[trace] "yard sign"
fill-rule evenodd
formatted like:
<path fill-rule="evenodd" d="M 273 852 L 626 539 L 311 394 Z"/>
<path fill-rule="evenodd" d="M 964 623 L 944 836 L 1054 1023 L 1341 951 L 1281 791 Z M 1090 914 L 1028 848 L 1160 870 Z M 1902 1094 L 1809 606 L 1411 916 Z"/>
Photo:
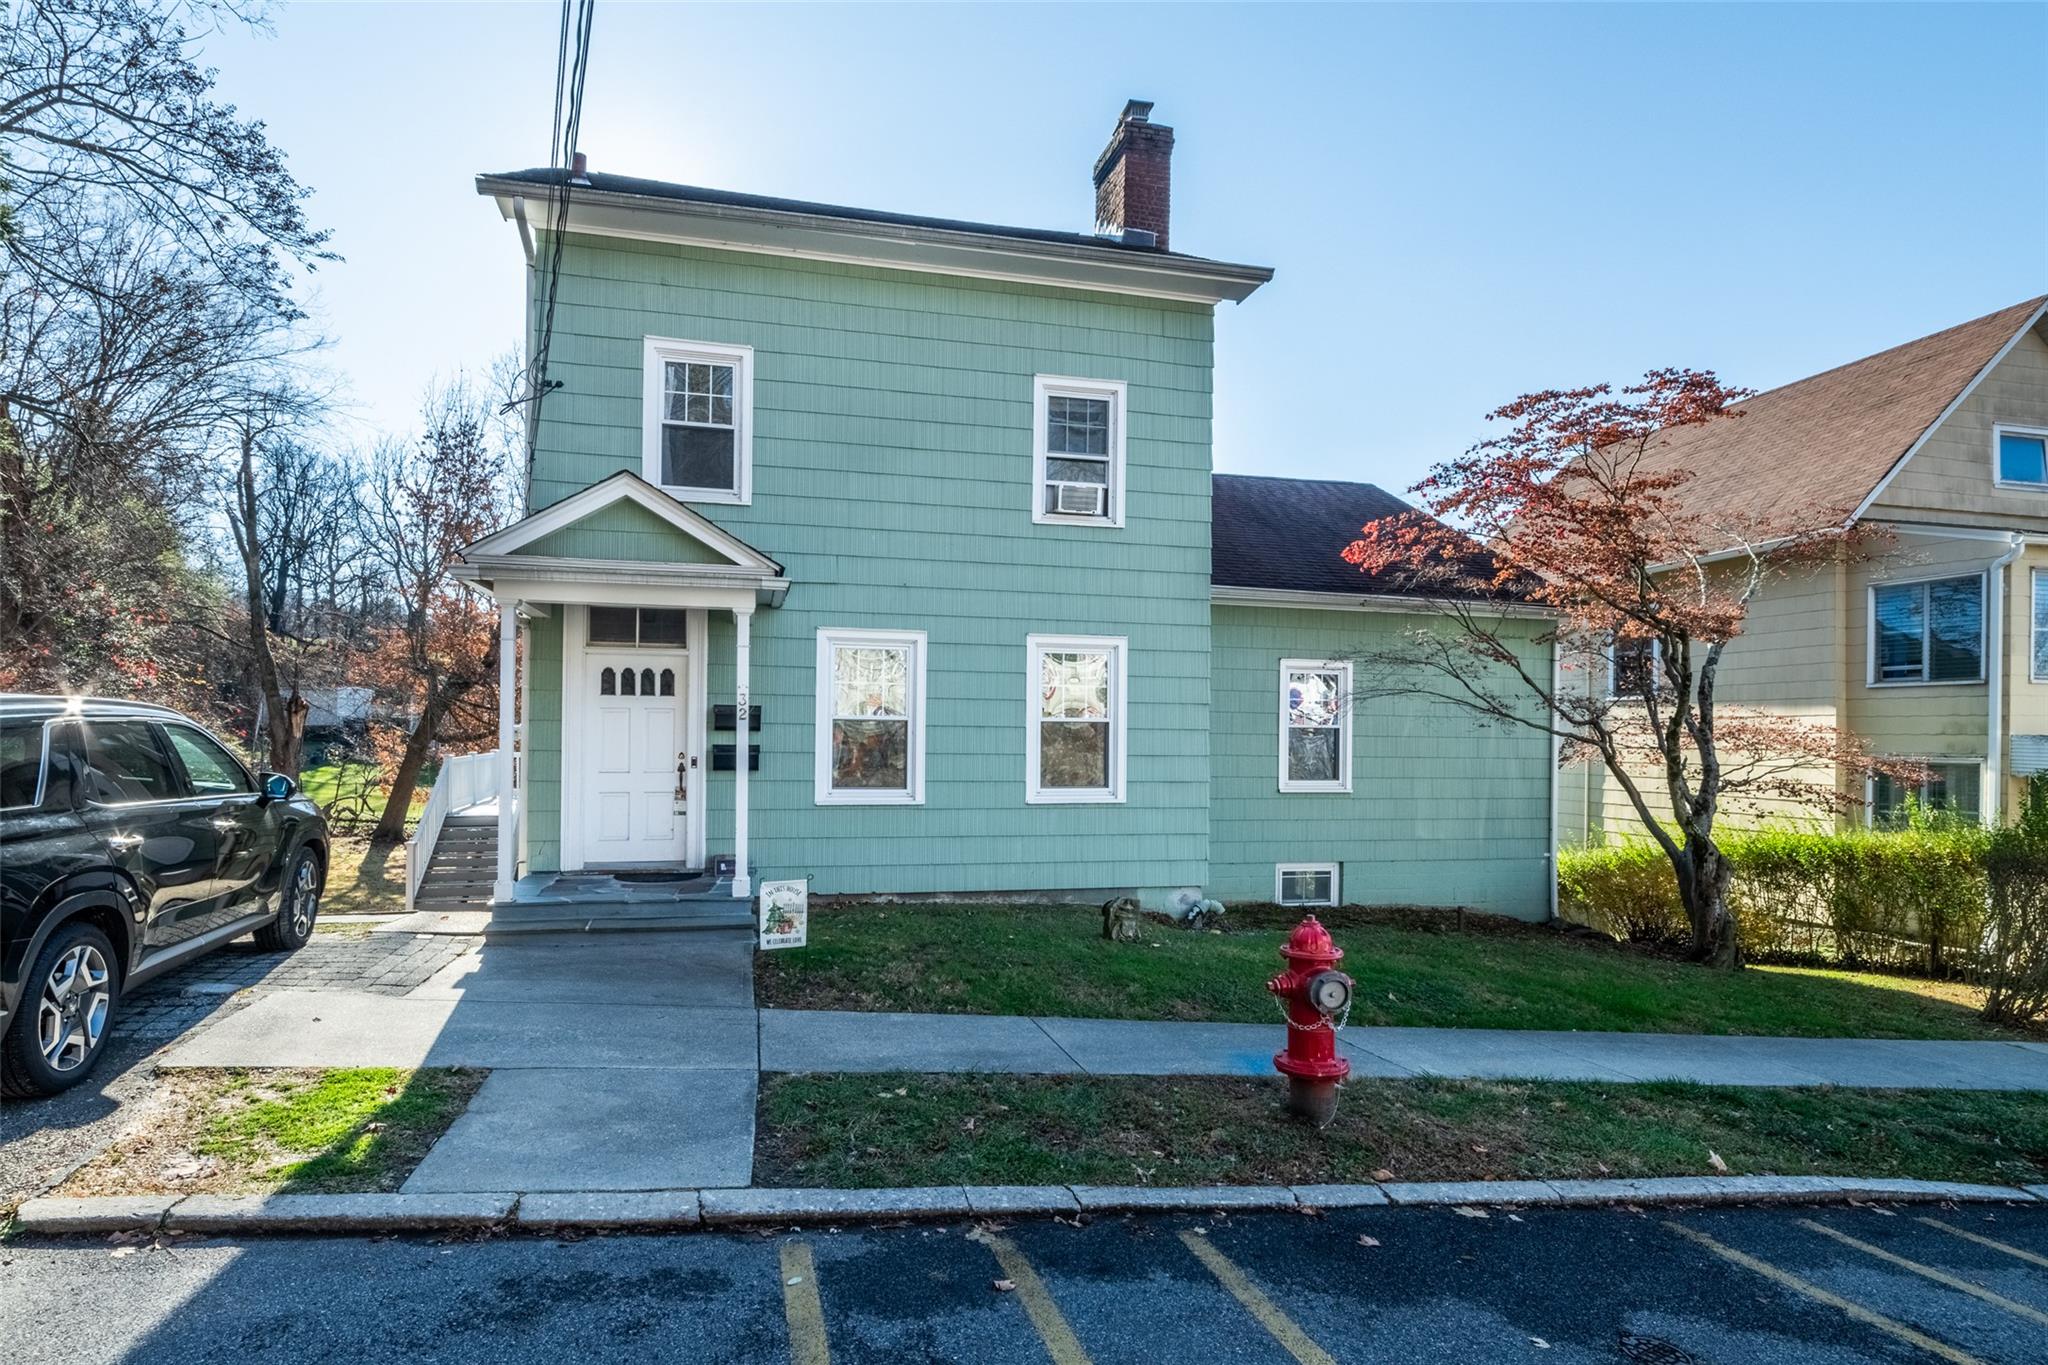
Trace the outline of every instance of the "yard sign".
<path fill-rule="evenodd" d="M 807 934 L 807 881 L 803 879 L 763 881 L 760 886 L 760 945 L 763 950 L 805 946 Z"/>

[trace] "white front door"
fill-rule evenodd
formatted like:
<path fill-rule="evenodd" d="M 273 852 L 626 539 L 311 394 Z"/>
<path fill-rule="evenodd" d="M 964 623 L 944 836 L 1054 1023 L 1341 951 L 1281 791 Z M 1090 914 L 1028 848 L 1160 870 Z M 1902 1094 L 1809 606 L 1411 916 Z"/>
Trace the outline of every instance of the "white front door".
<path fill-rule="evenodd" d="M 584 832 L 582 863 L 590 867 L 652 862 L 674 863 L 684 861 L 686 819 L 678 783 L 678 763 L 685 747 L 686 657 L 682 652 L 588 650 L 584 657 L 587 722 L 583 729 L 583 810 Z"/>

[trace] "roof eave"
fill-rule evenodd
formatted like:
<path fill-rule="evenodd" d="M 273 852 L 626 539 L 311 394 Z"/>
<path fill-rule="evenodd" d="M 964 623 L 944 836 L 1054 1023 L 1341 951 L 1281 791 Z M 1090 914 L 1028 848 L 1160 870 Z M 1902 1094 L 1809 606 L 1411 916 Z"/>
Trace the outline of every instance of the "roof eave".
<path fill-rule="evenodd" d="M 1147 256 L 1116 247 L 1054 242 L 916 225 L 869 222 L 817 214 L 726 205 L 582 188 L 573 193 L 566 221 L 569 231 L 846 262 L 933 273 L 973 276 L 1206 303 L 1240 302 L 1274 276 L 1271 268 L 1185 257 Z M 478 194 L 493 198 L 506 220 L 515 219 L 518 201 L 526 201 L 526 218 L 539 230 L 553 227 L 547 186 L 482 174 L 476 180 Z"/>

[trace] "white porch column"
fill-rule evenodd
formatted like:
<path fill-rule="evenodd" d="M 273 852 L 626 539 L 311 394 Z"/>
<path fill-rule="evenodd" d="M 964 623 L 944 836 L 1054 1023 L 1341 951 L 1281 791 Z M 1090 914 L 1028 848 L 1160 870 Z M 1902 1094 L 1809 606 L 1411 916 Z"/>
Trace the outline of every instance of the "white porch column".
<path fill-rule="evenodd" d="M 737 734 L 735 768 L 735 866 L 733 880 L 734 898 L 752 898 L 748 843 L 750 745 L 751 723 L 750 696 L 750 639 L 752 610 L 735 609 L 736 728 Z"/>
<path fill-rule="evenodd" d="M 509 902 L 512 898 L 517 851 L 513 778 L 517 681 L 518 602 L 501 599 L 499 606 L 499 714 L 496 774 L 497 808 L 497 865 L 493 896 L 495 903 Z"/>

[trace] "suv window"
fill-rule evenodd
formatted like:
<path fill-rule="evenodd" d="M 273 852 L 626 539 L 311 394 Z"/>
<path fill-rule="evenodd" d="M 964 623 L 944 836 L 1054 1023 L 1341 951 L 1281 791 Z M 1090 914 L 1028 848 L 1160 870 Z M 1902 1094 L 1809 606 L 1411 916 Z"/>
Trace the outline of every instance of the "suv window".
<path fill-rule="evenodd" d="M 196 795 L 229 795 L 253 791 L 253 786 L 239 763 L 221 746 L 206 735 L 185 725 L 166 724 L 163 731 L 182 763 L 191 788 Z"/>
<path fill-rule="evenodd" d="M 139 720 L 103 720 L 88 722 L 85 783 L 88 799 L 101 805 L 174 799 L 185 795 L 151 723 Z"/>
<path fill-rule="evenodd" d="M 0 721 L 0 808 L 30 807 L 36 804 L 42 764 L 43 722 L 38 719 L 21 718 Z"/>

